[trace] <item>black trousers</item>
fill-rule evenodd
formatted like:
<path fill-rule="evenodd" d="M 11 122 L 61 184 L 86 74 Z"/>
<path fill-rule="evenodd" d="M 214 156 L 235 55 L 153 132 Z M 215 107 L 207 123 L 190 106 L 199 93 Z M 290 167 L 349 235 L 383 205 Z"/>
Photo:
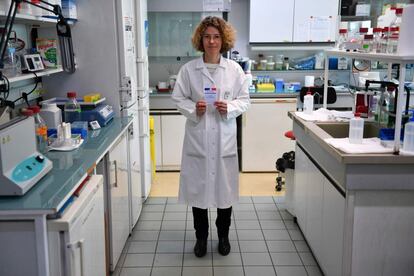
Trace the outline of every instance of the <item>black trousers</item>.
<path fill-rule="evenodd" d="M 195 207 L 192 207 L 193 216 L 194 220 L 194 228 L 196 231 L 196 239 L 208 239 L 209 229 L 208 209 L 203 209 Z M 231 219 L 232 207 L 224 209 L 217 208 L 217 218 L 215 223 L 217 228 L 218 236 L 219 238 L 224 237 L 228 237 L 229 232 L 229 228 L 231 224 Z"/>

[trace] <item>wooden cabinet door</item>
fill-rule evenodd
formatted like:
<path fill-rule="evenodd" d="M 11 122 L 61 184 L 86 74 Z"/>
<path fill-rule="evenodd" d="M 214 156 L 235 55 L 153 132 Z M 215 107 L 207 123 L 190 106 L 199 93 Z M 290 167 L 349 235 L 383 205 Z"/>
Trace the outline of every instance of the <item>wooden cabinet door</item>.
<path fill-rule="evenodd" d="M 293 19 L 295 0 L 250 0 L 250 24 L 249 41 L 252 43 L 259 42 L 291 42 L 293 38 Z"/>

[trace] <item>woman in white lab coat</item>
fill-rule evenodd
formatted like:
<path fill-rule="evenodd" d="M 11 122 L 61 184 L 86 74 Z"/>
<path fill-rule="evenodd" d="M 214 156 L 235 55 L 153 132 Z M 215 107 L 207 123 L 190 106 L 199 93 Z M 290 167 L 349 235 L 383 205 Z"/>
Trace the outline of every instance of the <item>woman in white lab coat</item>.
<path fill-rule="evenodd" d="M 220 55 L 230 50 L 233 46 L 235 38 L 235 31 L 229 24 L 219 17 L 206 17 L 197 27 L 192 38 L 193 47 L 203 53 L 202 57 L 191 61 L 184 65 L 179 72 L 172 96 L 177 108 L 187 119 L 185 129 L 180 179 L 179 202 L 192 206 L 197 241 L 194 250 L 196 256 L 201 257 L 206 254 L 208 233 L 209 226 L 207 208 L 217 208 L 217 215 L 216 224 L 218 232 L 219 246 L 218 250 L 220 254 L 227 255 L 231 251 L 228 236 L 231 219 L 232 205 L 238 201 L 239 195 L 238 183 L 239 177 L 237 151 L 237 136 L 236 117 L 246 111 L 250 104 L 248 89 L 248 82 L 242 69 L 237 63 Z"/>

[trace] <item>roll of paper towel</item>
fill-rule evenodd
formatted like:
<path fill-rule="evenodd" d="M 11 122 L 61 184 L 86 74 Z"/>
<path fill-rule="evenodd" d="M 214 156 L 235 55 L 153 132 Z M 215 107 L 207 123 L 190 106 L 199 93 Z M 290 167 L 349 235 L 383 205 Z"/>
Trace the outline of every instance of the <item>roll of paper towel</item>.
<path fill-rule="evenodd" d="M 398 55 L 406 55 L 404 56 L 410 55 L 414 55 L 414 36 L 412 30 L 412 29 L 414 25 L 414 5 L 411 4 L 404 7 L 401 23 L 400 30 L 398 46 L 397 51 Z"/>
<path fill-rule="evenodd" d="M 308 87 L 313 87 L 314 85 L 314 81 L 315 77 L 313 76 L 305 76 L 305 85 L 303 86 Z"/>

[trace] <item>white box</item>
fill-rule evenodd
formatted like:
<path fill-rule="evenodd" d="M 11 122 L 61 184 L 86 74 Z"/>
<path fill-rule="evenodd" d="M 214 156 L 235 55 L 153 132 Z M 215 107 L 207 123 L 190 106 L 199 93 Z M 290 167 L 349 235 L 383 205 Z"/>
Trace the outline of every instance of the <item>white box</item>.
<path fill-rule="evenodd" d="M 372 5 L 368 4 L 357 4 L 356 6 L 356 10 L 355 15 L 358 16 L 369 16 L 370 14 L 370 6 Z"/>
<path fill-rule="evenodd" d="M 77 13 L 76 0 L 62 0 L 62 13 L 65 18 L 77 19 Z"/>

